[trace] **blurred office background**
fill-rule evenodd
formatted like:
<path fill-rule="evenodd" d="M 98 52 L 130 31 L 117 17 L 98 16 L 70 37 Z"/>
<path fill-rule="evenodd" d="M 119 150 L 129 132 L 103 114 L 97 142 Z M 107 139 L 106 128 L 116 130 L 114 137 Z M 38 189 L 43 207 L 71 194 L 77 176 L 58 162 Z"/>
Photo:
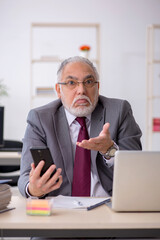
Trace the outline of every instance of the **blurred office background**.
<path fill-rule="evenodd" d="M 91 46 L 90 57 L 94 59 L 100 73 L 100 94 L 110 97 L 127 99 L 131 103 L 134 115 L 143 132 L 142 142 L 144 149 L 147 149 L 147 138 L 148 134 L 147 127 L 147 116 L 148 118 L 147 106 L 147 62 L 146 52 L 147 46 L 147 27 L 150 25 L 160 25 L 160 0 L 55 0 L 0 0 L 0 78 L 8 88 L 9 97 L 0 98 L 0 105 L 5 106 L 4 138 L 9 139 L 22 140 L 25 131 L 27 114 L 32 107 L 44 104 L 56 98 L 56 96 L 53 89 L 53 98 L 48 93 L 48 96 L 31 99 L 31 95 L 37 94 L 41 91 L 52 91 L 51 87 L 54 87 L 56 75 L 55 74 L 60 59 L 80 54 L 79 49 L 80 45 L 87 44 Z M 160 150 L 160 132 L 154 132 L 152 139 L 152 149 Z M 160 64 L 156 63 L 156 93 L 160 95 Z M 156 29 L 156 39 L 157 57 L 160 53 L 160 29 Z M 156 104 L 156 109 L 151 117 L 159 119 L 160 117 L 159 102 L 157 97 Z M 46 26 L 45 30 L 42 26 Z"/>

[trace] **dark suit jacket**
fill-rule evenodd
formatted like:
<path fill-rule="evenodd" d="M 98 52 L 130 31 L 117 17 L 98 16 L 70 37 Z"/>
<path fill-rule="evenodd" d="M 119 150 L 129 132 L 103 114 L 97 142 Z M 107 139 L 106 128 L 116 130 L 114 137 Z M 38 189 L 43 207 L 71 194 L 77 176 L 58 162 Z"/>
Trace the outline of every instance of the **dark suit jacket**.
<path fill-rule="evenodd" d="M 49 194 L 54 196 L 59 194 L 66 195 L 71 195 L 71 191 L 73 174 L 74 159 L 68 123 L 66 117 L 63 105 L 59 99 L 44 106 L 34 109 L 30 111 L 27 120 L 28 124 L 23 141 L 23 147 L 21 163 L 21 170 L 18 185 L 19 189 L 23 196 L 26 196 L 25 189 L 29 179 L 30 166 L 32 161 L 32 157 L 29 150 L 31 146 L 42 146 L 47 145 L 50 149 L 52 156 L 57 168 L 62 168 L 63 183 L 59 189 Z M 141 150 L 141 144 L 140 139 L 141 135 L 141 131 L 132 114 L 131 106 L 127 101 L 123 100 L 107 98 L 99 95 L 99 100 L 97 105 L 91 116 L 91 124 L 90 137 L 98 136 L 106 122 L 110 122 L 110 132 L 112 140 L 115 141 L 121 150 Z M 111 195 L 112 191 L 113 167 L 107 167 L 102 156 L 96 151 L 91 151 L 92 165 L 104 189 Z"/>

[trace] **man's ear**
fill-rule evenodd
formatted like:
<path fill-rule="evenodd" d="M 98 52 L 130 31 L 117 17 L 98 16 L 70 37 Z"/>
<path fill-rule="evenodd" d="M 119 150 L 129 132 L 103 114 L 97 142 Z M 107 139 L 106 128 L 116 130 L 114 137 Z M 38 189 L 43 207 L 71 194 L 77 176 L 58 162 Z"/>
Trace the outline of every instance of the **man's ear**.
<path fill-rule="evenodd" d="M 60 98 L 61 98 L 60 86 L 57 82 L 55 86 L 55 88 L 59 99 Z"/>

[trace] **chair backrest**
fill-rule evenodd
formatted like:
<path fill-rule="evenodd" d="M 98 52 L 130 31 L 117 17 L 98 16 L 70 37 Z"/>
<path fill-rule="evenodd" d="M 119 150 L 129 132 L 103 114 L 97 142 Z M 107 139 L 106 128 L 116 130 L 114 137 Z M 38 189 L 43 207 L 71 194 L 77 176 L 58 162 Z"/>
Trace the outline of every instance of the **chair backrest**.
<path fill-rule="evenodd" d="M 21 141 L 13 140 L 4 140 L 3 145 L 3 147 L 0 147 L 0 151 L 21 151 L 23 146 L 23 143 Z"/>
<path fill-rule="evenodd" d="M 18 181 L 19 175 L 12 174 L 16 171 L 20 170 L 20 164 L 19 166 L 11 165 L 2 165 L 4 166 L 0 166 L 0 173 L 3 173 L 3 177 L 2 175 L 0 175 L 0 179 L 8 179 L 8 178 L 12 179 L 12 181 L 8 183 L 8 184 L 12 186 L 16 186 Z M 22 151 L 23 143 L 21 141 L 13 140 L 4 140 L 4 144 L 2 148 L 0 148 L 0 151 L 16 151 L 20 152 Z M 6 177 L 5 175 L 4 177 L 4 173 L 7 173 Z M 10 173 L 9 175 L 7 174 Z"/>

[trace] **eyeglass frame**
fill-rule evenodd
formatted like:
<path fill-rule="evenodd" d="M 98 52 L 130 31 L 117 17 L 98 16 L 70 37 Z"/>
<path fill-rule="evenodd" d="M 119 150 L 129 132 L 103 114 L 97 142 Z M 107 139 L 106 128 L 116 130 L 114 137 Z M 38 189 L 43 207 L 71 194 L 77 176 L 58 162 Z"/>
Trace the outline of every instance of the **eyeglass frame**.
<path fill-rule="evenodd" d="M 87 79 L 83 80 L 85 81 L 80 81 L 70 80 L 71 81 L 75 81 L 73 82 L 77 84 L 73 87 L 73 89 L 77 87 L 77 85 L 78 87 L 80 83 L 82 83 L 84 87 L 88 88 L 92 88 L 95 84 L 99 83 L 99 81 L 92 81 L 93 85 L 89 87 L 85 86 L 85 83 L 89 80 Z M 58 84 L 65 85 L 67 86 L 69 83 L 69 81 L 67 82 L 58 82 Z"/>

